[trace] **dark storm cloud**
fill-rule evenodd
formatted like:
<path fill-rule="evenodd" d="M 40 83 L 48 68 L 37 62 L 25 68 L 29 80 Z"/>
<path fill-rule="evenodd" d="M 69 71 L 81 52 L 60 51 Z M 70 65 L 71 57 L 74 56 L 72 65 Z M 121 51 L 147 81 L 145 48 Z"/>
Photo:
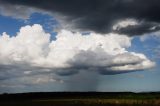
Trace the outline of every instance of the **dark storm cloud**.
<path fill-rule="evenodd" d="M 1 2 L 11 4 L 23 5 L 37 8 L 42 9 L 49 12 L 61 14 L 61 15 L 66 16 L 65 21 L 69 23 L 73 23 L 74 21 L 74 27 L 77 29 L 84 31 L 94 31 L 100 33 L 107 33 L 114 30 L 112 30 L 112 26 L 118 21 L 130 18 L 135 19 L 139 21 L 143 21 L 144 23 L 140 25 L 130 26 L 126 27 L 128 28 L 123 28 L 118 31 L 115 32 L 131 35 L 129 36 L 142 34 L 155 31 L 160 29 L 160 28 L 154 25 L 153 23 L 159 24 L 160 20 L 160 13 L 159 15 L 160 9 L 160 1 L 158 0 L 39 0 L 0 0 Z M 153 30 L 149 29 L 153 27 L 157 27 Z"/>

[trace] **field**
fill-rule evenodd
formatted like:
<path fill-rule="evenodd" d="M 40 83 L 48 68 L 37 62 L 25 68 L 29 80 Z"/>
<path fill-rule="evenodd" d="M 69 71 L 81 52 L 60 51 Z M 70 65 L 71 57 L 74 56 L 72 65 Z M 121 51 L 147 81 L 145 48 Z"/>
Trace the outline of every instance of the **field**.
<path fill-rule="evenodd" d="M 115 93 L 97 92 L 57 92 L 53 93 L 32 93 L 14 94 L 6 94 L 0 95 L 0 106 L 160 106 L 160 93 L 138 93 L 120 92 Z"/>

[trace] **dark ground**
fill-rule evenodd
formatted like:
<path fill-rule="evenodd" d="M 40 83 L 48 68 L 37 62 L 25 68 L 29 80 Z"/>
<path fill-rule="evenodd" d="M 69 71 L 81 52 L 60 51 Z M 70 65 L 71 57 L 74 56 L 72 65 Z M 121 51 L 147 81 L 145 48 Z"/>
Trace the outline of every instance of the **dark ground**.
<path fill-rule="evenodd" d="M 40 93 L 28 93 L 10 94 L 1 94 L 0 97 L 0 106 L 76 106 L 74 105 L 79 106 L 160 106 L 160 92 L 144 93 L 140 93 L 122 92 L 79 92 L 42 92 Z"/>

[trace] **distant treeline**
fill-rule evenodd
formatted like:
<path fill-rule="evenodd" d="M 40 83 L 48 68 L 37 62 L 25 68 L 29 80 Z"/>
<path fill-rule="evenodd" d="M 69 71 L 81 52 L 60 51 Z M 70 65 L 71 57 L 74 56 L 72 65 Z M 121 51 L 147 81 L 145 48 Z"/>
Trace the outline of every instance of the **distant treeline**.
<path fill-rule="evenodd" d="M 10 94 L 4 93 L 6 94 L 1 94 L 0 97 L 0 101 L 7 101 L 22 100 L 26 100 L 43 99 L 74 99 L 72 98 L 77 99 L 85 99 L 89 98 L 89 99 L 93 98 L 96 99 L 94 98 L 103 99 L 160 99 L 160 92 L 143 93 L 139 93 L 125 92 L 38 92 L 36 93 L 24 93 Z"/>

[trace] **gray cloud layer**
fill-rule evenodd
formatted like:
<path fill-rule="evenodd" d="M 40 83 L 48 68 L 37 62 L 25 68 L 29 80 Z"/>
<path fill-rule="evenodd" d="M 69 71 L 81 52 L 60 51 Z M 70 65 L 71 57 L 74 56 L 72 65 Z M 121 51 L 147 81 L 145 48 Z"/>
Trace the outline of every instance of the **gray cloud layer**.
<path fill-rule="evenodd" d="M 63 22 L 65 19 L 65 25 L 67 21 L 67 27 L 75 28 L 84 31 L 92 31 L 100 33 L 107 33 L 111 31 L 112 31 L 118 32 L 123 34 L 127 34 L 131 36 L 135 35 L 139 35 L 150 32 L 156 31 L 160 29 L 159 27 L 160 17 L 159 13 L 160 11 L 160 5 L 159 7 L 160 1 L 158 0 L 66 0 L 68 1 L 62 0 L 40 0 L 42 1 L 34 0 L 0 0 L 1 4 L 8 4 L 21 5 L 28 6 L 28 8 L 32 7 L 37 8 L 53 13 L 57 13 L 61 15 L 61 19 L 63 15 Z M 130 25 L 126 27 L 122 28 L 118 30 L 112 30 L 112 26 L 118 22 L 126 19 L 133 19 L 137 20 L 139 24 L 137 25 Z"/>

